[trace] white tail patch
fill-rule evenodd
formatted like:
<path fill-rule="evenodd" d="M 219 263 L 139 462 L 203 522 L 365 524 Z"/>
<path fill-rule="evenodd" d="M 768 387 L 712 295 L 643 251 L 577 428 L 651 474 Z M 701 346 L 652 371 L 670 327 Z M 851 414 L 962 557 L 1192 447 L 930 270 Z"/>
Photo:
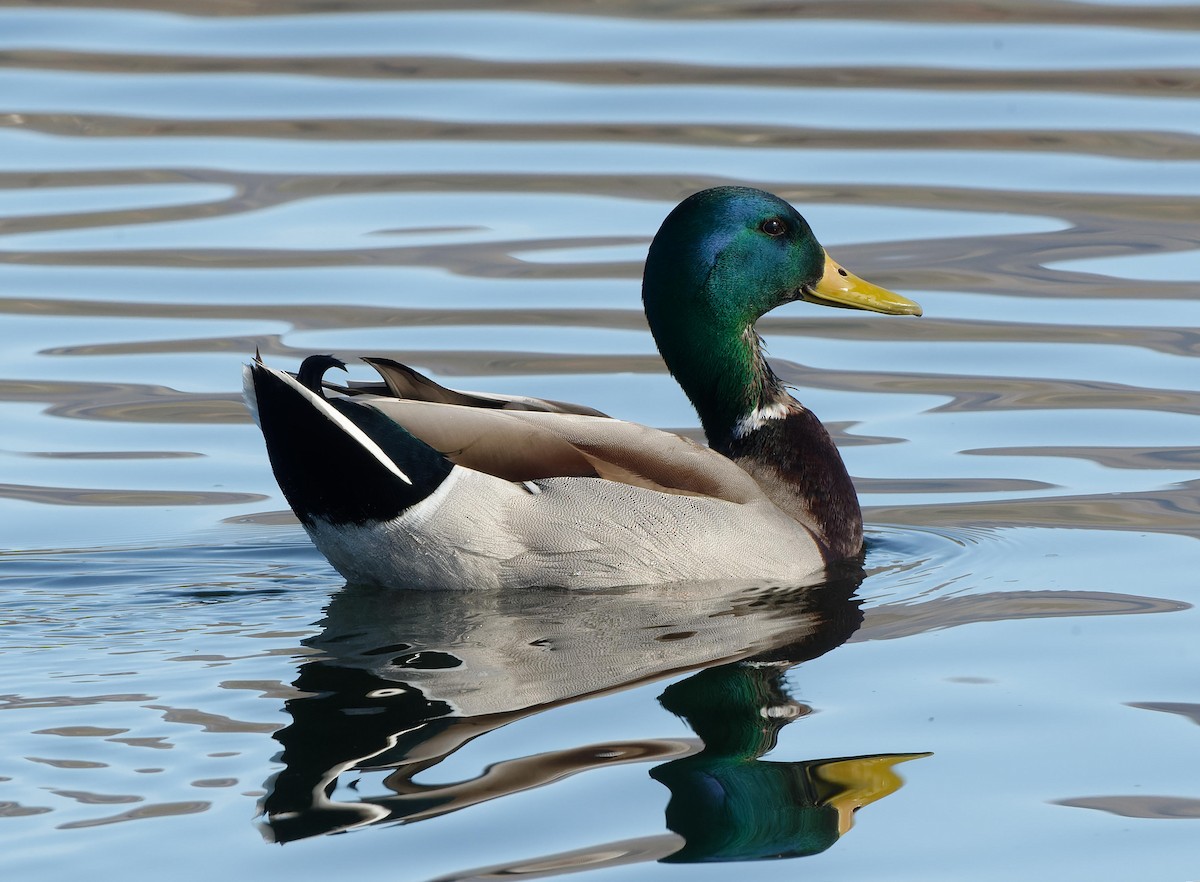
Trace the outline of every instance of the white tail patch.
<path fill-rule="evenodd" d="M 243 396 L 244 402 L 251 414 L 253 420 L 261 432 L 261 424 L 258 407 L 257 397 L 254 384 L 253 375 L 253 366 L 246 363 L 243 367 Z"/>
<path fill-rule="evenodd" d="M 260 365 L 259 368 L 268 371 L 281 379 L 306 399 L 314 407 L 369 452 L 387 469 L 407 484 L 412 485 L 412 481 L 370 437 L 329 403 L 323 396 L 309 389 L 284 372 Z M 248 397 L 247 403 L 258 422 L 256 395 L 251 405 Z M 253 366 L 247 366 L 245 371 L 253 371 Z"/>
<path fill-rule="evenodd" d="M 743 418 L 734 426 L 733 435 L 738 438 L 742 438 L 762 427 L 766 422 L 785 418 L 790 410 L 790 406 L 784 403 L 776 402 L 764 407 L 756 408 Z"/>

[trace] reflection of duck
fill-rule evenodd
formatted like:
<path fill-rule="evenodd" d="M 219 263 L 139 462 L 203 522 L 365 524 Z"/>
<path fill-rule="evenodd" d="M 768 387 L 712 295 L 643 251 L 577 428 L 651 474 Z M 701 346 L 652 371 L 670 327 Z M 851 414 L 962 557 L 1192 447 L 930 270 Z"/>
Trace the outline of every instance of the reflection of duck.
<path fill-rule="evenodd" d="M 872 801 L 854 774 L 822 778 L 817 763 L 768 763 L 758 760 L 797 706 L 782 691 L 782 674 L 788 665 L 821 655 L 846 640 L 861 620 L 852 579 L 812 589 L 783 590 L 710 583 L 588 593 L 585 605 L 577 593 L 552 590 L 456 595 L 346 587 L 331 603 L 323 632 L 309 644 L 320 655 L 302 666 L 296 687 L 308 695 L 287 702 L 294 723 L 278 733 L 284 767 L 272 782 L 263 806 L 268 836 L 282 842 L 382 821 L 418 822 L 548 784 L 583 771 L 632 762 L 669 760 L 650 773 L 674 793 L 666 822 L 675 834 L 652 833 L 639 847 L 643 856 L 681 860 L 755 858 L 770 852 L 766 843 L 739 851 L 721 843 L 723 835 L 749 819 L 707 811 L 690 795 L 707 781 L 732 793 L 753 793 L 752 802 L 776 801 L 773 817 L 833 814 L 833 839 L 848 804 Z M 704 748 L 677 738 L 587 744 L 494 762 L 472 779 L 428 785 L 415 780 L 468 742 L 509 723 L 535 717 L 553 730 L 555 707 L 717 664 L 669 687 L 660 700 L 666 708 L 684 716 L 704 741 Z M 383 793 L 369 793 L 365 782 L 382 778 Z M 680 798 L 696 804 L 690 812 L 679 810 Z"/>
<path fill-rule="evenodd" d="M 848 274 L 827 256 L 803 218 L 785 201 L 756 189 L 723 187 L 696 193 L 671 212 L 650 245 L 642 292 L 647 319 L 666 364 L 696 408 L 710 446 L 708 450 L 682 437 L 602 416 L 589 408 L 533 399 L 467 394 L 445 389 L 398 363 L 372 358 L 387 388 L 345 389 L 328 398 L 321 377 L 336 360 L 324 355 L 306 360 L 297 378 L 254 361 L 246 370 L 246 398 L 261 427 L 280 487 L 318 547 L 350 582 L 454 588 L 543 585 L 590 587 L 714 579 L 812 579 L 830 561 L 853 557 L 862 550 L 862 520 L 854 490 L 838 452 L 818 419 L 792 399 L 766 362 L 753 324 L 769 310 L 795 300 L 895 314 L 921 314 L 918 304 Z"/>
<path fill-rule="evenodd" d="M 283 768 L 263 805 L 275 839 L 288 840 L 384 818 L 414 819 L 450 811 L 583 769 L 615 762 L 677 756 L 692 748 L 676 740 L 590 747 L 499 763 L 478 779 L 429 790 L 412 779 L 485 732 L 564 704 L 708 666 L 752 657 L 798 660 L 815 657 L 845 641 L 862 618 L 852 597 L 858 574 L 844 582 L 791 591 L 724 583 L 681 584 L 587 593 L 540 589 L 462 594 L 387 591 L 349 585 L 332 599 L 321 634 L 307 642 L 320 655 L 302 666 L 296 687 L 309 695 L 287 702 L 294 723 L 276 735 L 284 747 Z M 387 780 L 390 795 L 363 799 L 359 793 L 335 792 L 340 775 L 354 769 L 393 769 Z"/>

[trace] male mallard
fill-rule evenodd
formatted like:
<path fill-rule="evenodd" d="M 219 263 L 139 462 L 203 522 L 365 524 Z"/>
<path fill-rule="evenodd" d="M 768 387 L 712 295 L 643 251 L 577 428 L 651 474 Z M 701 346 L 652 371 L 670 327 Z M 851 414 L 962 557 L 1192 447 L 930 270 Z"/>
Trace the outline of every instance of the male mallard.
<path fill-rule="evenodd" d="M 295 377 L 255 361 L 245 369 L 247 403 L 261 428 L 280 488 L 318 548 L 349 582 L 457 589 L 521 586 L 599 587 L 713 579 L 817 581 L 827 564 L 862 552 L 862 520 L 856 494 L 837 449 L 819 420 L 789 395 L 766 361 L 753 324 L 782 303 L 798 300 L 892 314 L 921 315 L 918 304 L 852 276 L 828 257 L 799 212 L 769 192 L 724 186 L 692 195 L 669 214 L 649 247 L 642 294 L 647 320 L 664 361 L 697 410 L 710 447 L 575 405 L 525 398 L 455 392 L 391 360 L 367 359 L 385 380 L 377 389 L 326 387 L 321 378 L 327 367 L 343 365 L 328 355 L 310 357 Z"/>

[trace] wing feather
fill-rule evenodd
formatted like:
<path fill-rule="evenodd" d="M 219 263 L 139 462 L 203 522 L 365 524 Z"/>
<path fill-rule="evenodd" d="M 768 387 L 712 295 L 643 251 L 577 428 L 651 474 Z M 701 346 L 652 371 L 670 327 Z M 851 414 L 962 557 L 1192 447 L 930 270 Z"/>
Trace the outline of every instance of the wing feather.
<path fill-rule="evenodd" d="M 371 405 L 459 465 L 516 482 L 570 476 L 597 477 L 668 493 L 712 497 L 744 504 L 764 497 L 754 480 L 731 460 L 678 435 L 619 420 L 573 414 L 488 409 L 387 398 L 360 398 L 356 400 Z"/>
<path fill-rule="evenodd" d="M 514 482 L 567 477 L 596 477 L 670 494 L 707 497 L 745 504 L 766 498 L 754 479 L 728 458 L 679 435 L 612 418 L 584 406 L 533 398 L 463 392 L 444 387 L 405 365 L 387 358 L 364 358 L 381 376 L 387 387 L 345 389 L 357 403 L 373 407 L 458 465 Z"/>
<path fill-rule="evenodd" d="M 363 361 L 369 364 L 379 373 L 385 384 L 388 393 L 397 398 L 491 409 L 500 409 L 522 411 L 541 411 L 555 413 L 571 413 L 602 417 L 607 415 L 588 406 L 546 399 L 490 393 L 486 394 L 455 390 L 441 385 L 408 366 L 394 360 L 380 357 L 364 357 Z"/>

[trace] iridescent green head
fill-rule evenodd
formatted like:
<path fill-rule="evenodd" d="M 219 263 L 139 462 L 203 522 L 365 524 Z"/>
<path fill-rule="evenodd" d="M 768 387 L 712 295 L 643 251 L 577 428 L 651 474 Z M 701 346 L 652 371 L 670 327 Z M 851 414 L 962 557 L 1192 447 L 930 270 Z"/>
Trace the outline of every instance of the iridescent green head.
<path fill-rule="evenodd" d="M 789 203 L 765 191 L 743 187 L 720 187 L 698 192 L 678 205 L 665 220 L 649 248 L 643 283 L 643 300 L 648 321 L 665 362 L 696 407 L 711 444 L 730 431 L 739 419 L 768 404 L 770 374 L 760 353 L 752 326 L 762 315 L 780 305 L 794 300 L 894 314 L 921 315 L 920 307 L 912 301 L 853 276 L 829 258 L 803 217 Z"/>

